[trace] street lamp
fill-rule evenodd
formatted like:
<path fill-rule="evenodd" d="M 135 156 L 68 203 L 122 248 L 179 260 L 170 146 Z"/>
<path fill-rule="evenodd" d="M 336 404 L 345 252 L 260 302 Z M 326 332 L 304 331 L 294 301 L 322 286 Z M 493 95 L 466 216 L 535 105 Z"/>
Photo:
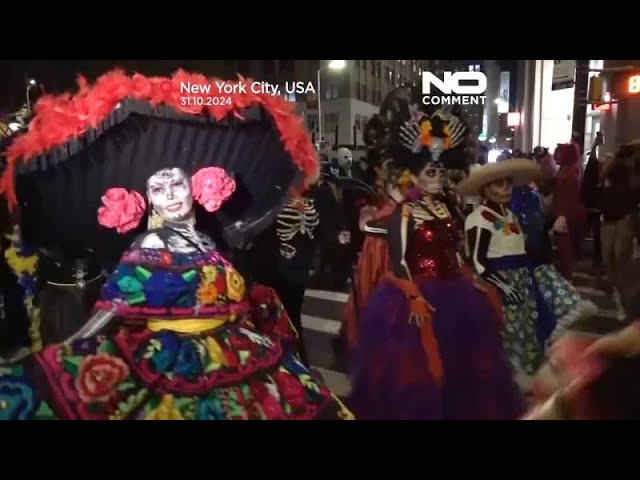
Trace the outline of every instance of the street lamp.
<path fill-rule="evenodd" d="M 36 86 L 37 83 L 35 79 L 30 79 L 27 83 L 26 92 L 27 106 L 27 110 L 29 111 L 31 110 L 30 93 L 30 89 L 35 86 Z"/>
<path fill-rule="evenodd" d="M 319 141 L 322 141 L 323 138 L 322 133 L 322 123 L 321 100 L 321 69 L 322 63 L 320 63 L 317 72 L 317 81 L 318 91 L 317 93 L 318 103 L 317 107 L 318 111 L 318 129 Z M 346 60 L 330 60 L 328 63 L 328 67 L 330 70 L 337 71 L 343 70 L 346 66 Z"/>
<path fill-rule="evenodd" d="M 344 60 L 331 60 L 328 65 L 329 69 L 334 70 L 341 70 L 345 68 L 346 66 L 346 61 Z"/>

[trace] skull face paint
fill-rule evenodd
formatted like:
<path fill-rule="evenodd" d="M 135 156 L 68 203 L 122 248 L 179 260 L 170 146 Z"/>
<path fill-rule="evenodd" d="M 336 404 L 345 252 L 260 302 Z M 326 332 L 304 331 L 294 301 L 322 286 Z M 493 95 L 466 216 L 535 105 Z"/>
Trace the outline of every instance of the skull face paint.
<path fill-rule="evenodd" d="M 421 170 L 418 176 L 412 175 L 412 180 L 424 193 L 431 195 L 436 195 L 442 192 L 445 173 L 445 169 L 440 166 L 440 164 L 428 163 L 423 170 Z"/>
<path fill-rule="evenodd" d="M 190 181 L 185 172 L 178 168 L 160 170 L 150 177 L 147 182 L 147 192 L 149 200 L 155 210 L 163 219 L 171 221 L 180 221 L 189 217 L 192 211 L 193 200 Z"/>
<path fill-rule="evenodd" d="M 486 200 L 501 205 L 507 204 L 511 201 L 513 185 L 513 179 L 510 177 L 500 179 L 496 180 L 486 185 L 483 193 Z"/>
<path fill-rule="evenodd" d="M 338 150 L 337 155 L 337 162 L 340 167 L 346 172 L 350 172 L 352 165 L 353 159 L 351 151 L 348 149 L 343 147 Z"/>

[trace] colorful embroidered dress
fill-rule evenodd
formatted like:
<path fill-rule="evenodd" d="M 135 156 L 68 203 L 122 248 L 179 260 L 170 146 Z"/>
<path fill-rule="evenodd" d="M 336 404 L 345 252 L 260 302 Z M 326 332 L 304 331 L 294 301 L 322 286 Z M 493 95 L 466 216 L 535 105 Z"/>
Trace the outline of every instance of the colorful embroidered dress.
<path fill-rule="evenodd" d="M 57 346 L 46 347 L 27 368 L 28 375 L 18 366 L 0 375 L 0 419 L 42 419 L 49 418 L 90 420 L 123 419 L 174 420 L 184 419 L 205 420 L 236 419 L 344 419 L 352 417 L 325 386 L 318 382 L 294 356 L 284 352 L 279 343 L 252 330 L 243 277 L 216 251 L 183 253 L 161 249 L 136 248 L 126 252 L 117 268 L 104 286 L 98 309 L 115 314 L 123 323 L 115 335 L 94 335 Z"/>
<path fill-rule="evenodd" d="M 525 235 L 516 217 L 510 209 L 489 203 L 479 207 L 466 218 L 465 226 L 469 251 L 476 271 L 495 283 L 502 297 L 505 319 L 503 334 L 505 347 L 515 371 L 522 375 L 532 375 L 541 364 L 546 341 L 560 333 L 579 307 L 581 300 L 575 288 L 563 279 L 551 265 L 534 266 L 525 250 Z"/>
<path fill-rule="evenodd" d="M 530 185 L 514 186 L 510 209 L 514 212 L 525 235 L 525 249 L 529 258 L 535 267 L 536 280 L 544 290 L 544 296 L 553 302 L 553 311 L 558 323 L 554 337 L 562 333 L 577 319 L 594 314 L 597 310 L 597 306 L 587 299 L 582 298 L 574 286 L 563 277 L 553 265 L 551 240 L 546 232 L 545 219 L 537 189 Z"/>

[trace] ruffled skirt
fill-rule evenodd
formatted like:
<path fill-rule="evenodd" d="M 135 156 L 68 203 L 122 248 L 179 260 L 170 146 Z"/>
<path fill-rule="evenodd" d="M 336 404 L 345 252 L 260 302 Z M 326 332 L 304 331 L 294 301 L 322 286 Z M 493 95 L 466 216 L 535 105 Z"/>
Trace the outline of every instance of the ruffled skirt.
<path fill-rule="evenodd" d="M 472 282 L 461 275 L 451 279 L 426 279 L 417 281 L 423 295 L 435 309 L 432 318 L 433 327 L 444 369 L 444 382 L 439 387 L 430 374 L 418 327 L 409 323 L 409 305 L 405 294 L 387 281 L 383 281 L 369 298 L 362 313 L 359 339 L 351 359 L 351 368 L 353 387 L 350 405 L 358 419 L 516 419 L 522 411 L 523 404 L 502 347 L 496 315 L 485 294 L 473 286 Z"/>
<path fill-rule="evenodd" d="M 0 419 L 135 420 L 266 420 L 352 419 L 351 415 L 323 384 L 318 381 L 293 355 L 283 352 L 280 345 L 239 325 L 228 324 L 207 333 L 195 335 L 181 335 L 168 331 L 152 332 L 145 329 L 134 331 L 124 328 L 114 336 L 96 336 L 74 342 L 70 345 L 50 346 L 34 358 L 5 370 L 0 377 Z"/>

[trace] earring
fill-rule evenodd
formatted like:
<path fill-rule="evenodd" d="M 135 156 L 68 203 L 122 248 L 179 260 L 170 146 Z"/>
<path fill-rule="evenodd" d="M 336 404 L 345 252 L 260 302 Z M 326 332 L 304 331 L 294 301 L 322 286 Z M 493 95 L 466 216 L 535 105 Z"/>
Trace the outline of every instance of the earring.
<path fill-rule="evenodd" d="M 151 206 L 148 221 L 148 230 L 151 230 L 161 228 L 163 225 L 164 221 L 161 215 L 157 213 L 157 211 L 152 207 Z"/>

